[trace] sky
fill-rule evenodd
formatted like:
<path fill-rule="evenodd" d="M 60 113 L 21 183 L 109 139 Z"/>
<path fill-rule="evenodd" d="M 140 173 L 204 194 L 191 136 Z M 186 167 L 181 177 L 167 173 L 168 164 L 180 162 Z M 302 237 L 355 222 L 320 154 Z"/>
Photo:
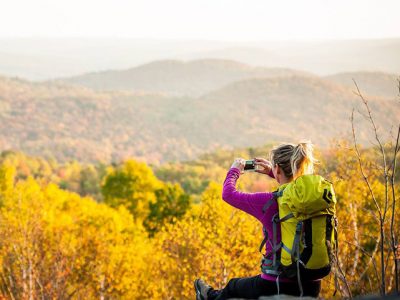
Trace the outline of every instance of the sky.
<path fill-rule="evenodd" d="M 159 39 L 188 39 L 236 41 L 285 40 L 299 39 L 354 39 L 400 37 L 400 0 L 261 0 L 135 0 L 0 0 L 0 37 L 105 37 Z"/>

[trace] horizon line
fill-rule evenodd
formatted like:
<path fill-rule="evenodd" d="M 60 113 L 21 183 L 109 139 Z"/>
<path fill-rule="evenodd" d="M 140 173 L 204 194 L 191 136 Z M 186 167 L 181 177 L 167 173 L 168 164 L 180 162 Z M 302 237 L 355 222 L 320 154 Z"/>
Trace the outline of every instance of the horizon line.
<path fill-rule="evenodd" d="M 337 41 L 356 41 L 379 40 L 395 40 L 400 39 L 400 36 L 374 37 L 356 37 L 352 38 L 348 37 L 338 38 L 322 38 L 318 37 L 312 38 L 287 38 L 277 39 L 278 38 L 250 40 L 214 39 L 188 38 L 183 37 L 179 38 L 146 37 L 113 36 L 65 36 L 25 35 L 19 36 L 0 36 L 0 40 L 48 40 L 125 40 L 148 41 L 178 42 L 184 41 L 209 42 L 232 43 L 252 43 L 275 42 L 294 42 Z"/>

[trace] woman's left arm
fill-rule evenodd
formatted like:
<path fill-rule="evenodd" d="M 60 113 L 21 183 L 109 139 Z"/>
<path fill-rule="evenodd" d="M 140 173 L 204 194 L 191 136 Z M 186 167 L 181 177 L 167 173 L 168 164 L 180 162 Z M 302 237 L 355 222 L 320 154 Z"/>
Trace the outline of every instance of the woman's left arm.
<path fill-rule="evenodd" d="M 247 193 L 241 192 L 236 190 L 236 183 L 239 177 L 241 172 L 239 167 L 233 166 L 228 172 L 225 180 L 223 185 L 223 189 L 222 196 L 223 200 L 229 204 L 254 216 L 259 220 L 264 216 L 263 209 L 265 204 L 269 201 L 275 201 L 273 198 L 273 193 L 266 192 L 254 193 Z"/>

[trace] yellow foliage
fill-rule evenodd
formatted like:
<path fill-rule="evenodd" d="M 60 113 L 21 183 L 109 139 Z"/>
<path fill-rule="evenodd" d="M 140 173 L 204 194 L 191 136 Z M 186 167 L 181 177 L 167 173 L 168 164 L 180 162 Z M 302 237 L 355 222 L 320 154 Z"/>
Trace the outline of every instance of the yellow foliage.
<path fill-rule="evenodd" d="M 202 196 L 201 204 L 194 207 L 184 218 L 173 225 L 169 225 L 155 237 L 155 250 L 159 255 L 153 255 L 150 273 L 155 274 L 148 279 L 146 286 L 147 293 L 143 295 L 152 299 L 193 299 L 193 281 L 199 277 L 203 278 L 217 289 L 223 287 L 229 279 L 234 277 L 255 275 L 259 273 L 259 260 L 261 255 L 257 250 L 262 234 L 261 227 L 257 220 L 246 214 L 231 207 L 221 199 L 221 184 L 211 183 Z"/>
<path fill-rule="evenodd" d="M 166 184 L 157 179 L 146 164 L 133 161 L 128 161 L 117 170 L 110 167 L 105 180 L 115 177 L 108 187 L 103 181 L 103 190 L 109 198 L 106 203 L 99 203 L 90 198 L 60 189 L 56 184 L 45 184 L 30 177 L 14 183 L 15 169 L 4 165 L 0 167 L 0 297 L 20 299 L 36 298 L 57 299 L 194 299 L 193 281 L 197 278 L 203 278 L 215 288 L 222 288 L 230 278 L 259 275 L 260 254 L 258 248 L 262 235 L 261 225 L 257 220 L 225 203 L 221 198 L 222 182 L 210 183 L 197 204 L 192 205 L 184 216 L 167 224 L 150 239 L 142 224 L 149 202 L 154 202 L 154 190 Z M 379 266 L 379 256 L 377 252 L 379 230 L 376 207 L 361 175 L 356 157 L 350 150 L 334 150 L 326 154 L 326 178 L 333 182 L 338 202 L 337 213 L 339 224 L 339 262 L 354 294 L 377 293 L 379 286 L 379 275 L 373 266 Z M 381 171 L 374 166 L 374 153 L 366 152 L 365 170 L 380 207 L 385 204 L 385 187 L 382 182 Z M 393 262 L 388 243 L 384 249 L 388 264 L 386 272 L 387 280 L 387 290 L 393 290 Z M 335 289 L 334 278 L 333 274 L 323 280 L 321 297 L 330 299 Z M 253 190 L 252 175 L 241 176 L 239 184 Z M 124 199 L 119 192 L 125 182 L 131 183 Z M 384 224 L 385 235 L 389 236 L 390 221 Z M 79 165 L 72 165 L 70 176 L 79 169 Z M 132 214 L 132 202 L 137 213 L 136 219 Z M 400 220 L 400 209 L 395 218 Z M 343 282 L 339 281 L 340 287 L 343 292 Z M 397 199 L 400 190 L 396 187 Z M 390 210 L 385 218 L 390 219 Z M 397 225 L 396 234 L 400 233 Z"/>
<path fill-rule="evenodd" d="M 143 229 L 139 224 L 135 224 L 131 215 L 125 208 L 121 207 L 116 210 L 87 198 L 82 198 L 78 195 L 60 190 L 55 184 L 41 187 L 30 177 L 26 182 L 19 182 L 13 189 L 13 193 L 6 197 L 1 208 L 0 231 L 0 254 L 2 265 L 0 272 L 2 280 L 1 289 L 3 295 L 20 299 L 39 298 L 65 299 L 69 297 L 90 299 L 102 296 L 106 298 L 127 296 L 131 299 L 132 292 L 139 289 L 136 278 L 144 271 L 145 261 L 144 255 L 150 246 Z"/>

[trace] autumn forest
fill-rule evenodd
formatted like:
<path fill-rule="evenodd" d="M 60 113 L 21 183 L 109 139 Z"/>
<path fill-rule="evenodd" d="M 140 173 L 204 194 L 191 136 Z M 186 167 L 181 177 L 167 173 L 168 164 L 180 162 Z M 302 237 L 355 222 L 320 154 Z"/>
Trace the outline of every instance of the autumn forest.
<path fill-rule="evenodd" d="M 256 220 L 226 204 L 221 198 L 221 188 L 223 179 L 232 159 L 237 156 L 247 157 L 266 156 L 272 145 L 261 147 L 211 153 L 192 161 L 154 166 L 132 159 L 116 164 L 83 164 L 73 161 L 63 164 L 15 152 L 3 152 L 1 156 L 0 180 L 1 184 L 1 217 L 0 221 L 1 251 L 1 292 L 4 296 L 16 299 L 34 298 L 81 299 L 95 298 L 108 299 L 192 299 L 192 281 L 201 275 L 217 287 L 223 285 L 230 277 L 252 275 L 258 272 L 260 255 L 257 251 L 262 229 Z M 337 295 L 345 296 L 379 292 L 381 281 L 379 266 L 379 228 L 376 224 L 377 215 L 368 187 L 362 179 L 356 151 L 346 142 L 338 141 L 331 147 L 317 152 L 320 160 L 318 171 L 334 183 L 338 200 L 339 236 L 339 269 L 323 280 L 322 296 L 329 298 L 338 290 Z M 385 184 L 382 178 L 380 157 L 373 148 L 360 148 L 360 153 L 363 159 L 364 169 L 380 206 L 384 206 Z M 247 191 L 273 190 L 277 185 L 263 175 L 250 173 L 240 178 L 239 189 Z M 390 291 L 395 288 L 394 255 L 389 241 L 384 244 L 386 290 Z M 384 229 L 387 238 L 391 235 L 390 222 L 393 211 L 388 209 Z M 400 190 L 397 184 L 392 194 L 398 197 Z M 399 226 L 394 229 L 395 236 L 399 236 Z M 400 216 L 397 208 L 394 217 L 398 220 Z M 387 147 L 388 158 L 394 156 Z M 400 176 L 398 168 L 395 175 Z"/>

